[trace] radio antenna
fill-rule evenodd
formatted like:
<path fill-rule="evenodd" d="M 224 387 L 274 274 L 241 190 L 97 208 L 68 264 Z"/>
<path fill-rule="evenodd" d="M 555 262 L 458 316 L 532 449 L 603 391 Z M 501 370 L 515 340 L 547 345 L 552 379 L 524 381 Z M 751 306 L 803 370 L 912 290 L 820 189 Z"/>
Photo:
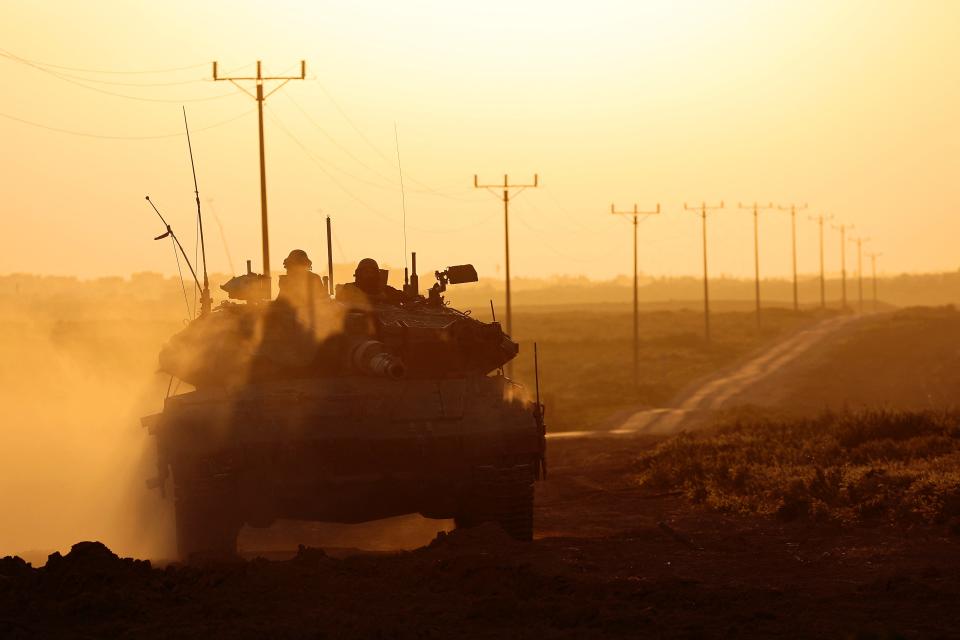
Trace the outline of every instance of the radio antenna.
<path fill-rule="evenodd" d="M 211 299 L 209 288 L 205 250 L 204 233 L 200 200 L 191 141 L 185 108 L 182 106 L 186 134 L 195 190 L 195 197 L 200 238 L 202 260 L 203 276 L 203 286 L 201 294 L 201 316 L 209 313 L 211 309 Z"/>
<path fill-rule="evenodd" d="M 402 169 L 399 146 L 397 123 L 394 123 L 395 135 L 395 141 L 398 165 L 398 169 L 401 189 L 401 196 L 403 217 L 404 261 L 405 271 L 407 268 L 407 230 L 406 219 L 405 194 L 403 182 Z"/>
<path fill-rule="evenodd" d="M 171 236 L 189 268 L 197 289 L 203 291 L 194 268 L 187 255 L 182 245 L 171 227 L 164 218 L 148 195 L 144 197 L 148 203 L 153 209 L 161 220 L 166 229 L 165 233 L 154 238 L 154 240 L 160 240 Z"/>

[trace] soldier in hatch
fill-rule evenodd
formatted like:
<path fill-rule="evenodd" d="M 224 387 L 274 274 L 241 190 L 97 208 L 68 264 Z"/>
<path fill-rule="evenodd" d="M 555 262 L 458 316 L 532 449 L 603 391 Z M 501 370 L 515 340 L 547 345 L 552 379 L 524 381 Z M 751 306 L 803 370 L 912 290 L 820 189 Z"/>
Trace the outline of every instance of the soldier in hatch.
<path fill-rule="evenodd" d="M 386 284 L 386 272 L 381 271 L 377 262 L 371 258 L 364 258 L 359 262 L 354 274 L 354 282 L 338 286 L 337 299 L 349 302 L 385 302 L 391 304 L 400 304 L 403 300 L 403 294 L 396 289 Z"/>
<path fill-rule="evenodd" d="M 279 289 L 278 300 L 286 301 L 295 309 L 306 312 L 309 317 L 318 304 L 329 300 L 326 287 L 322 278 L 311 271 L 312 263 L 306 252 L 300 249 L 294 249 L 283 262 L 286 274 L 279 277 Z"/>

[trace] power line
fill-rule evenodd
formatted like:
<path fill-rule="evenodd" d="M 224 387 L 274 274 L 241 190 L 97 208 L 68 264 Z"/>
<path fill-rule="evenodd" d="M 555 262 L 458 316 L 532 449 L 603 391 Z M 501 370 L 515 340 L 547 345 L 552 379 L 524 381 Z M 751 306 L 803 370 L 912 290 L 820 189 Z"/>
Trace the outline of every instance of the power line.
<path fill-rule="evenodd" d="M 632 215 L 633 231 L 633 380 L 635 389 L 639 381 L 639 320 L 638 297 L 638 219 L 640 215 L 646 216 L 660 214 L 660 206 L 658 202 L 655 210 L 645 211 L 638 210 L 638 205 L 634 203 L 632 211 L 617 211 L 614 204 L 611 204 L 610 213 L 616 215 Z"/>
<path fill-rule="evenodd" d="M 290 131 L 281 123 L 275 113 L 272 110 L 269 115 L 274 124 L 297 145 L 306 156 L 315 163 L 320 170 L 326 175 L 331 182 L 347 195 L 365 208 L 379 217 L 391 223 L 397 223 L 394 219 L 380 211 L 355 194 L 345 186 L 335 177 L 330 172 L 324 165 L 325 163 L 317 157 Z"/>
<path fill-rule="evenodd" d="M 407 257 L 408 253 L 407 240 L 407 218 L 405 200 L 405 194 L 403 186 L 403 174 L 401 160 L 397 127 L 397 123 L 394 121 L 394 128 L 396 145 L 397 161 L 401 195 L 403 219 L 404 265 L 406 270 L 407 264 Z"/>
<path fill-rule="evenodd" d="M 267 290 L 267 298 L 271 297 L 270 263 L 269 256 L 269 239 L 266 185 L 263 114 L 263 105 L 266 98 L 283 87 L 291 80 L 304 80 L 306 76 L 306 64 L 304 60 L 300 60 L 300 76 L 263 76 L 261 60 L 256 60 L 256 76 L 218 76 L 218 62 L 212 62 L 212 77 L 214 81 L 228 81 L 242 91 L 255 99 L 257 103 L 259 143 L 260 175 L 261 218 L 263 264 L 263 275 L 265 279 Z M 238 83 L 242 81 L 254 81 L 256 93 L 252 95 Z M 268 81 L 281 81 L 269 93 L 264 94 L 264 84 Z"/>
<path fill-rule="evenodd" d="M 5 49 L 0 49 L 0 56 L 27 62 L 39 66 L 47 67 L 69 71 L 99 74 L 140 75 L 170 73 L 191 70 L 205 67 L 209 64 L 205 62 L 187 66 L 171 68 L 151 70 L 111 70 L 84 68 L 67 66 L 48 63 L 26 58 L 15 54 Z"/>
<path fill-rule="evenodd" d="M 496 195 L 492 188 L 503 189 L 504 217 L 505 243 L 506 291 L 506 333 L 512 336 L 512 312 L 510 264 L 509 229 L 509 211 L 510 189 L 518 189 L 515 196 L 528 188 L 538 188 L 538 175 L 534 174 L 533 184 L 510 184 L 508 175 L 504 174 L 503 184 L 488 184 L 483 185 L 479 184 L 477 175 L 475 173 L 474 178 L 474 189 L 484 188 L 489 190 Z M 508 373 L 512 368 L 508 362 Z"/>
<path fill-rule="evenodd" d="M 722 200 L 719 205 L 709 206 L 704 202 L 698 207 L 690 207 L 684 202 L 684 210 L 700 211 L 702 217 L 703 239 L 703 272 L 704 304 L 705 338 L 708 343 L 711 339 L 710 332 L 709 290 L 708 285 L 707 239 L 707 212 L 724 208 L 724 203 Z"/>
<path fill-rule="evenodd" d="M 761 327 L 761 308 L 760 285 L 759 254 L 759 248 L 758 217 L 759 211 L 763 210 L 774 209 L 773 203 L 769 203 L 765 206 L 759 205 L 755 201 L 752 206 L 745 206 L 741 203 L 738 203 L 738 209 L 752 209 L 753 217 L 755 265 L 755 290 L 756 320 L 758 331 Z"/>
<path fill-rule="evenodd" d="M 322 160 L 300 141 L 279 119 L 275 111 L 267 110 L 272 121 L 317 167 L 333 184 L 345 194 L 370 212 L 382 219 L 392 224 L 399 224 L 397 220 L 384 213 L 357 195 L 334 176 L 327 168 L 328 163 Z M 478 227 L 486 223 L 494 214 L 488 214 L 476 222 L 460 226 L 441 229 L 420 227 L 412 225 L 408 227 L 418 232 L 437 235 L 443 235 L 460 232 Z"/>
<path fill-rule="evenodd" d="M 862 237 L 852 238 L 849 241 L 857 243 L 857 258 L 858 280 L 858 313 L 863 314 L 864 299 L 863 294 L 863 280 L 862 257 L 862 244 L 865 242 L 869 242 L 870 238 L 860 236 Z"/>
<path fill-rule="evenodd" d="M 287 98 L 302 115 L 312 125 L 331 143 L 360 165 L 378 176 L 386 182 L 390 182 L 392 180 L 362 160 L 347 148 L 341 144 L 320 125 L 316 121 L 291 95 L 285 94 Z"/>
<path fill-rule="evenodd" d="M 73 130 L 47 125 L 8 114 L 0 113 L 0 116 L 8 119 L 35 127 L 59 133 L 83 137 L 112 140 L 146 140 L 171 138 L 185 136 L 183 132 L 164 134 L 137 136 L 126 136 L 98 134 Z M 253 111 L 251 109 L 231 118 L 203 127 L 194 130 L 194 132 L 206 131 L 235 121 L 249 114 Z"/>
<path fill-rule="evenodd" d="M 37 64 L 32 63 L 24 59 L 11 55 L 7 55 L 7 57 L 67 83 L 75 85 L 100 94 L 138 101 L 168 103 L 202 102 L 224 98 L 236 94 L 233 92 L 199 98 L 183 98 L 179 99 L 151 98 L 120 93 L 92 86 L 69 76 L 43 67 Z"/>
<path fill-rule="evenodd" d="M 841 249 L 842 301 L 842 306 L 841 308 L 844 312 L 847 308 L 846 271 L 845 248 L 846 250 L 846 231 L 854 228 L 854 225 L 842 224 L 838 225 L 832 225 L 833 228 L 840 231 L 841 239 L 840 245 Z"/>
<path fill-rule="evenodd" d="M 778 206 L 778 210 L 790 211 L 791 221 L 792 255 L 793 279 L 793 295 L 794 311 L 799 311 L 798 294 L 797 265 L 796 240 L 796 212 L 798 208 L 802 210 L 807 208 L 806 203 L 798 207 L 792 204 L 789 206 Z"/>
<path fill-rule="evenodd" d="M 370 139 L 354 121 L 350 117 L 333 96 L 323 85 L 318 83 L 320 89 L 330 101 L 338 112 L 351 127 L 372 150 L 388 165 L 393 163 L 386 154 L 375 144 Z M 425 190 L 438 196 L 456 200 L 463 200 L 463 198 L 441 192 L 426 184 L 412 176 L 408 174 L 408 180 L 418 185 Z"/>
<path fill-rule="evenodd" d="M 876 263 L 877 257 L 882 256 L 882 253 L 871 253 L 867 255 L 871 258 L 872 268 L 872 283 L 873 305 L 873 311 L 876 313 L 878 309 L 877 280 Z"/>
<path fill-rule="evenodd" d="M 819 229 L 819 254 L 820 276 L 820 288 L 821 308 L 826 308 L 825 281 L 824 248 L 824 222 L 833 219 L 832 214 L 828 215 L 821 214 L 815 217 L 809 217 L 810 220 L 817 220 Z"/>

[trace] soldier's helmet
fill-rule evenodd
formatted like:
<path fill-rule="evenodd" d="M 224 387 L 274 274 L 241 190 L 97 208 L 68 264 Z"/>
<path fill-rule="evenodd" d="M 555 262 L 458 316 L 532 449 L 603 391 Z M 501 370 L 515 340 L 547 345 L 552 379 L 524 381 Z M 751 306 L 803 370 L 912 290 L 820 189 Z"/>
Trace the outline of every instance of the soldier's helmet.
<path fill-rule="evenodd" d="M 369 258 L 364 258 L 359 262 L 354 274 L 355 279 L 362 279 L 364 276 L 369 277 L 375 277 L 379 278 L 379 266 L 376 260 Z"/>
<path fill-rule="evenodd" d="M 301 249 L 294 249 L 289 254 L 287 258 L 283 261 L 284 268 L 288 269 L 294 267 L 304 267 L 308 269 L 312 268 L 312 262 L 305 251 Z"/>

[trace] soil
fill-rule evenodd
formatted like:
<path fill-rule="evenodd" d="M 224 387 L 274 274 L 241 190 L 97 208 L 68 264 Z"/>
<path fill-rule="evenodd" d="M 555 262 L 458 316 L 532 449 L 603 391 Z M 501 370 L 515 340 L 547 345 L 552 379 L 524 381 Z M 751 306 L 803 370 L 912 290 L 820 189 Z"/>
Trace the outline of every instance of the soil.
<path fill-rule="evenodd" d="M 535 542 L 515 543 L 494 525 L 438 534 L 428 545 L 393 552 L 344 550 L 344 532 L 324 543 L 302 526 L 246 537 L 246 561 L 200 566 L 120 559 L 98 542 L 79 543 L 66 555 L 53 554 L 42 569 L 10 556 L 0 561 L 0 638 L 150 637 L 311 638 L 424 638 L 759 637 L 960 638 L 960 525 L 854 526 L 726 515 L 697 506 L 675 492 L 653 494 L 634 483 L 634 460 L 667 436 L 634 432 L 552 439 L 549 444 L 549 477 L 537 486 Z M 833 376 L 879 380 L 895 379 L 878 373 L 872 342 L 829 343 L 796 360 L 809 381 L 824 378 L 822 361 L 834 366 Z M 898 371 L 913 397 L 932 388 L 918 368 L 940 362 L 933 370 L 938 380 L 957 372 L 955 351 L 933 346 L 917 368 Z M 877 329 L 882 342 L 909 343 L 930 319 L 899 316 L 898 323 Z M 780 371 L 769 370 L 751 393 L 794 388 Z M 940 335 L 953 339 L 957 324 L 955 311 L 944 310 Z M 869 388 L 863 396 L 875 402 L 882 389 Z M 903 358 L 881 361 L 893 370 Z M 380 530 L 379 540 L 390 539 L 390 530 Z M 410 538 L 408 525 L 395 539 Z M 792 405 L 781 392 L 777 404 Z"/>
<path fill-rule="evenodd" d="M 858 528 L 730 517 L 702 510 L 673 494 L 652 495 L 630 484 L 631 463 L 639 451 L 656 443 L 656 436 L 636 436 L 551 442 L 551 476 L 537 488 L 537 539 L 532 543 L 515 543 L 494 525 L 440 534 L 429 546 L 393 553 L 329 554 L 318 548 L 291 549 L 284 560 L 256 558 L 231 564 L 188 566 L 119 559 L 100 543 L 80 543 L 64 556 L 54 555 L 37 570 L 16 558 L 0 560 L 0 638 L 111 637 L 440 638 L 679 637 L 956 637 L 960 630 L 959 538 L 945 526 L 895 530 L 884 527 Z"/>

